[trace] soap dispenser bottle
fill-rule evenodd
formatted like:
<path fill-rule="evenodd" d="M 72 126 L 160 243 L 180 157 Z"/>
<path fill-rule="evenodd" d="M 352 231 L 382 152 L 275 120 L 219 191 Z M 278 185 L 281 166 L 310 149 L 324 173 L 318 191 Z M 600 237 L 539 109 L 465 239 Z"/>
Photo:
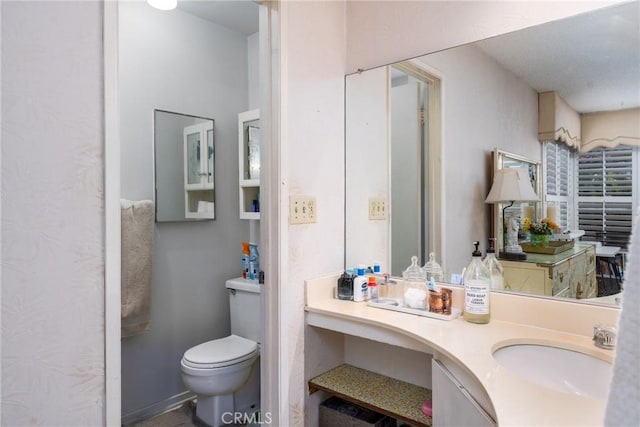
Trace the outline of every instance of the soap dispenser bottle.
<path fill-rule="evenodd" d="M 489 238 L 489 245 L 487 249 L 487 254 L 484 260 L 484 263 L 488 270 L 491 278 L 491 290 L 503 290 L 504 286 L 503 268 L 496 256 L 495 251 L 495 238 Z"/>
<path fill-rule="evenodd" d="M 482 261 L 482 255 L 478 248 L 480 242 L 474 242 L 475 249 L 472 255 L 472 259 L 464 274 L 464 293 L 465 295 L 463 316 L 468 322 L 481 324 L 488 323 L 490 319 L 490 300 L 491 278 L 489 271 Z"/>

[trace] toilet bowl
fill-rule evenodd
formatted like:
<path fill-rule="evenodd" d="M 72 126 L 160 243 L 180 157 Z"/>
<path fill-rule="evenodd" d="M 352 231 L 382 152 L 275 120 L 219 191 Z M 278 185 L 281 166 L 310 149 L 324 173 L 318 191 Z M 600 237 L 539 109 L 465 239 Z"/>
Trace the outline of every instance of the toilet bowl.
<path fill-rule="evenodd" d="M 260 350 L 259 343 L 255 340 L 259 335 L 259 323 L 260 319 L 258 306 L 255 315 L 249 314 L 256 299 L 259 303 L 259 285 L 242 279 L 227 280 L 227 287 L 230 291 L 232 334 L 226 337 L 210 341 L 194 346 L 185 352 L 180 364 L 183 382 L 188 389 L 197 394 L 196 415 L 199 420 L 210 426 L 217 427 L 230 423 L 236 413 L 246 414 L 259 410 L 260 389 L 259 356 Z M 245 314 L 240 318 L 233 315 L 240 312 L 241 305 Z"/>
<path fill-rule="evenodd" d="M 196 409 L 196 416 L 202 421 L 209 425 L 216 427 L 224 424 L 224 413 L 233 414 L 237 410 L 234 393 L 238 391 L 247 383 L 259 354 L 257 342 L 233 335 L 227 337 L 207 342 L 194 347 L 186 351 L 181 361 L 182 378 L 185 386 L 198 395 Z M 227 414 L 226 418 L 230 419 L 233 417 Z"/>

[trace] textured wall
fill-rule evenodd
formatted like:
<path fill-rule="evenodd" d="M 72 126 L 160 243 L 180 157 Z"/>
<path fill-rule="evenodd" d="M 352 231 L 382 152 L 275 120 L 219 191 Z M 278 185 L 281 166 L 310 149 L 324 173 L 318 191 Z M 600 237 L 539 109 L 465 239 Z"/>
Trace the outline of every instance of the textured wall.
<path fill-rule="evenodd" d="M 2 1 L 2 12 L 2 344 L 2 425 L 97 426 L 103 424 L 104 386 L 104 255 L 102 57 L 102 4 L 98 2 L 16 2 Z"/>
<path fill-rule="evenodd" d="M 344 2 L 309 1 L 305 2 L 284 2 L 282 16 L 283 42 L 287 48 L 282 78 L 288 83 L 283 85 L 282 102 L 284 106 L 282 136 L 283 177 L 284 183 L 281 208 L 286 219 L 290 194 L 313 195 L 317 202 L 317 222 L 313 224 L 289 225 L 281 242 L 280 255 L 286 268 L 281 275 L 281 319 L 286 337 L 281 341 L 284 364 L 282 368 L 289 381 L 282 387 L 289 400 L 279 403 L 288 410 L 289 419 L 281 419 L 281 425 L 297 426 L 310 425 L 305 423 L 305 379 L 303 362 L 306 353 L 322 350 L 313 347 L 305 348 L 304 329 L 304 280 L 341 269 L 344 261 L 344 162 L 344 47 L 345 27 Z"/>

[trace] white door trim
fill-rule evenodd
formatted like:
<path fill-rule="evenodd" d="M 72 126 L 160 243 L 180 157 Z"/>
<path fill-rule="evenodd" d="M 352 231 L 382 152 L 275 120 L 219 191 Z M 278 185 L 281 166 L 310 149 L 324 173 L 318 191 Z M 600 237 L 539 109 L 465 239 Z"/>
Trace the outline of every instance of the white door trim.
<path fill-rule="evenodd" d="M 266 166 L 261 170 L 261 214 L 260 240 L 261 244 L 261 266 L 265 273 L 265 283 L 262 294 L 263 324 L 263 346 L 261 352 L 261 407 L 263 418 L 273 425 L 287 425 L 286 421 L 288 413 L 281 407 L 287 400 L 283 394 L 286 389 L 283 385 L 282 368 L 283 343 L 281 342 L 283 325 L 280 317 L 281 275 L 282 270 L 280 252 L 282 238 L 280 234 L 281 165 L 280 142 L 281 101 L 280 97 L 281 85 L 280 2 L 276 1 L 260 1 L 260 26 L 259 43 L 261 118 L 261 164 Z"/>
<path fill-rule="evenodd" d="M 105 380 L 104 425 L 109 426 L 121 426 L 121 334 L 120 330 L 121 300 L 120 288 L 121 274 L 121 245 L 120 186 L 120 148 L 118 95 L 119 91 L 118 80 L 118 1 L 103 1 L 104 94 L 105 133 L 104 138 L 104 168 L 105 244 L 104 259 L 105 277 L 104 281 L 105 293 L 104 305 L 105 319 Z"/>

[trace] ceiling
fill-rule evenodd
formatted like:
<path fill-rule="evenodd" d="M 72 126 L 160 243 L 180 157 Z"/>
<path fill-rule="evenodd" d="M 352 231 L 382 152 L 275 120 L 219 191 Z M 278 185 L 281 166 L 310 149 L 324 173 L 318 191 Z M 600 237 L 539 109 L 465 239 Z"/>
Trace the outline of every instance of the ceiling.
<path fill-rule="evenodd" d="M 258 32 L 258 4 L 252 0 L 178 0 L 178 9 L 214 23 L 239 32 L 247 36 Z"/>
<path fill-rule="evenodd" d="M 476 45 L 539 92 L 556 91 L 579 113 L 614 110 L 640 107 L 640 1 L 637 0 L 612 6 L 570 18 L 537 26 L 477 42 Z M 258 4 L 252 0 L 178 0 L 178 9 L 247 35 L 258 32 Z"/>
<path fill-rule="evenodd" d="M 513 72 L 538 92 L 556 91 L 579 113 L 603 111 L 640 107 L 640 1 L 633 1 L 558 21 L 533 27 L 475 43 L 483 50 Z"/>

